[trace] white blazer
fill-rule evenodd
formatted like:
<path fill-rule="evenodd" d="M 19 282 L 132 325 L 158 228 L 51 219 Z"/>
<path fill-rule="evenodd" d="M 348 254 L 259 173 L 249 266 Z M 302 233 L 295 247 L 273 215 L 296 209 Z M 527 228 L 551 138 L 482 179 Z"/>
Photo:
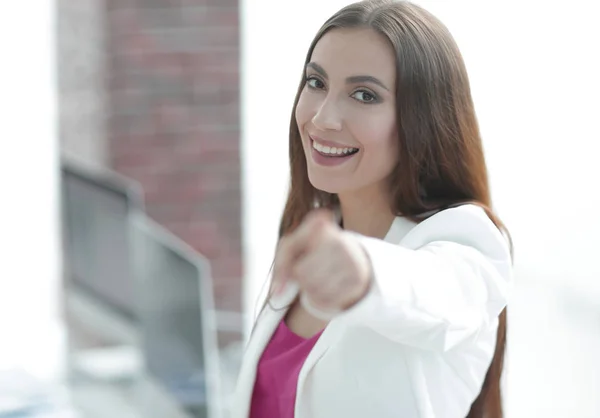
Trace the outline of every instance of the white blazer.
<path fill-rule="evenodd" d="M 384 241 L 357 235 L 371 259 L 374 273 L 374 284 L 370 293 L 353 307 L 331 320 L 307 358 L 299 374 L 294 418 L 363 418 L 367 417 L 388 418 L 464 418 L 479 393 L 494 352 L 499 315 L 507 302 L 507 295 L 512 276 L 510 252 L 505 238 L 480 208 L 473 204 L 441 211 L 417 225 L 402 217 L 396 217 Z M 272 301 L 273 309 L 267 305 L 259 316 L 245 353 L 233 401 L 232 418 L 248 418 L 258 360 L 286 311 L 278 308 L 288 305 L 296 296 L 295 290 Z"/>

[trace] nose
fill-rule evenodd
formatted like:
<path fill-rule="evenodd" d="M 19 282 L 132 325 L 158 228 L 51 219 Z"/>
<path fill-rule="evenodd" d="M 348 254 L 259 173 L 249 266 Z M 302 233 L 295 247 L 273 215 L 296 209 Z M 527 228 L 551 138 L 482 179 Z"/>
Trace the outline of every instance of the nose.
<path fill-rule="evenodd" d="M 342 128 L 342 118 L 339 107 L 334 102 L 328 98 L 326 98 L 317 109 L 317 111 L 312 119 L 312 122 L 316 128 L 324 131 L 329 130 L 340 131 Z"/>

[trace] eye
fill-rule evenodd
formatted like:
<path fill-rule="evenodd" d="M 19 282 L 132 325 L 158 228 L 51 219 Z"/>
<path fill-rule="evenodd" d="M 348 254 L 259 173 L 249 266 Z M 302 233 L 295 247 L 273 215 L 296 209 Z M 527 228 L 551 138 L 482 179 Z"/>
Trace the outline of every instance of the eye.
<path fill-rule="evenodd" d="M 324 88 L 325 86 L 323 82 L 318 78 L 313 76 L 308 76 L 310 77 L 307 77 L 306 83 L 310 88 L 320 90 Z"/>
<path fill-rule="evenodd" d="M 358 101 L 366 104 L 378 102 L 378 98 L 375 94 L 368 91 L 363 90 L 359 90 L 352 94 L 351 98 L 352 97 Z"/>

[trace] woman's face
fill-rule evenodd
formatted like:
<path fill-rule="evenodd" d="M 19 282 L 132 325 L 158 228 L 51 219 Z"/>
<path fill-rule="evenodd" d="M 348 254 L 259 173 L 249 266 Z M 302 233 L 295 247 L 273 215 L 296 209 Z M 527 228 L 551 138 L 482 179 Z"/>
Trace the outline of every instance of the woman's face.
<path fill-rule="evenodd" d="M 334 29 L 325 34 L 316 44 L 309 63 L 305 69 L 307 81 L 301 93 L 295 114 L 306 157 L 309 179 L 315 188 L 331 193 L 342 194 L 375 187 L 387 191 L 385 182 L 397 162 L 398 144 L 395 104 L 396 72 L 395 56 L 392 47 L 384 37 L 373 30 L 361 29 Z"/>

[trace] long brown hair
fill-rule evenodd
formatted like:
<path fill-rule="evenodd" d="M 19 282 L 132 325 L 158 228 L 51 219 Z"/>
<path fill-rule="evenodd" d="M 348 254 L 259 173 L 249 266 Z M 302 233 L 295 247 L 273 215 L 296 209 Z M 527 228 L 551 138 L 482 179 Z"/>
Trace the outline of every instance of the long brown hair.
<path fill-rule="evenodd" d="M 424 219 L 424 215 L 467 203 L 473 203 L 482 207 L 493 222 L 510 239 L 508 231 L 492 211 L 487 171 L 479 129 L 474 109 L 467 72 L 460 52 L 450 32 L 436 17 L 420 7 L 405 1 L 381 0 L 354 3 L 342 9 L 325 22 L 310 45 L 305 64 L 309 63 L 315 46 L 324 34 L 335 28 L 369 27 L 386 37 L 395 50 L 397 70 L 396 97 L 399 150 L 398 163 L 390 177 L 390 204 L 393 212 L 418 222 Z M 279 229 L 280 237 L 292 231 L 299 225 L 306 214 L 316 207 L 336 207 L 339 203 L 337 196 L 315 189 L 310 182 L 307 173 L 307 164 L 295 115 L 296 106 L 306 83 L 304 71 L 292 112 L 289 136 L 289 154 L 291 170 L 291 185 Z M 505 349 L 507 321 L 505 309 L 500 315 L 495 352 L 480 393 L 472 405 L 468 418 L 499 418 L 503 417 L 500 385 Z"/>

